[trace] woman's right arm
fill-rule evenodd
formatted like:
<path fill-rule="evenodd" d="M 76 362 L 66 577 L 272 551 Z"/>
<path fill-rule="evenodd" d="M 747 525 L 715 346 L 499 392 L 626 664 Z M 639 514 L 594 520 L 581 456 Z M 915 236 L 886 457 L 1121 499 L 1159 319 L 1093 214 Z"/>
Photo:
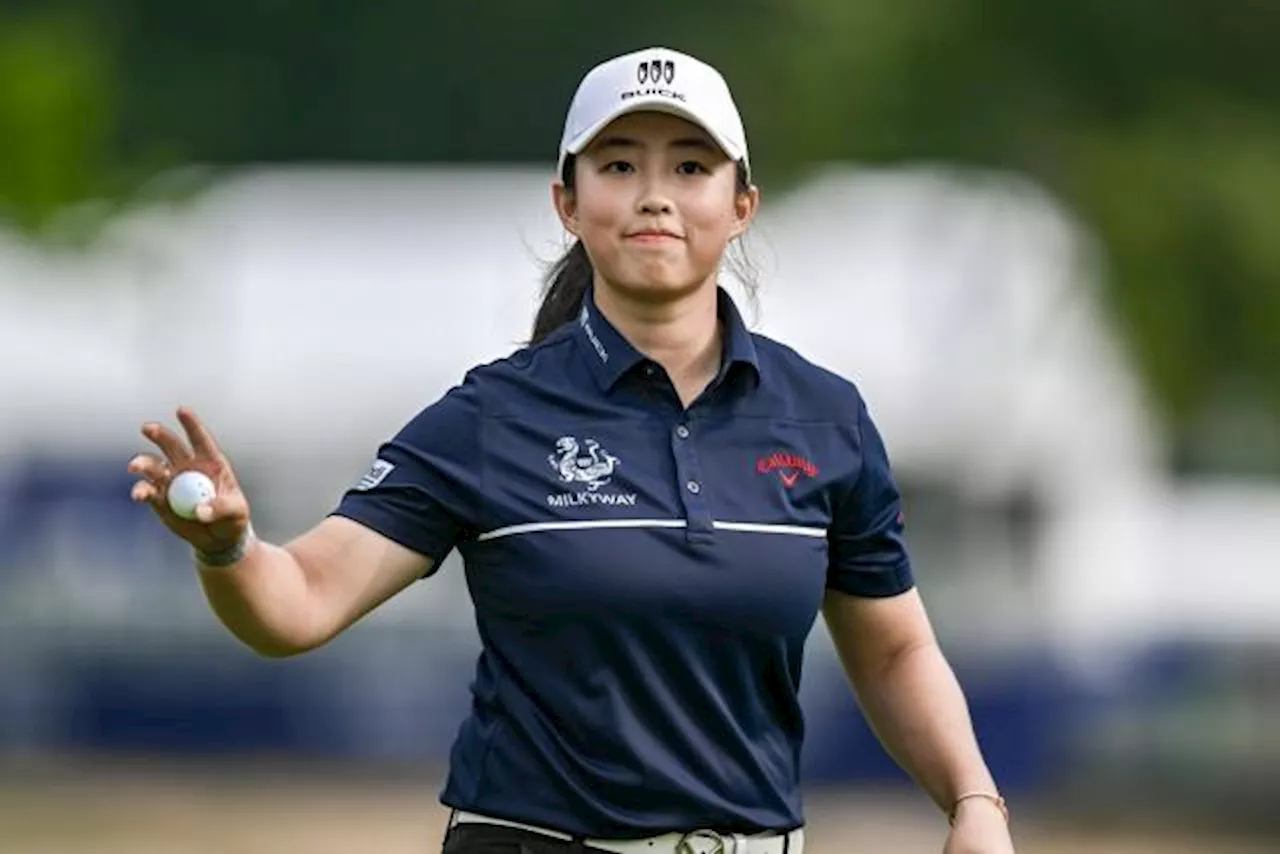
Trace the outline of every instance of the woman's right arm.
<path fill-rule="evenodd" d="M 333 515 L 282 547 L 258 541 L 251 532 L 249 506 L 229 462 L 208 430 L 190 410 L 180 409 L 177 415 L 188 437 L 188 443 L 160 424 L 147 423 L 141 431 L 164 455 L 140 454 L 130 461 L 129 470 L 140 477 L 130 495 L 136 502 L 149 504 L 167 527 L 195 548 L 200 582 L 213 611 L 234 636 L 262 655 L 273 657 L 296 655 L 324 644 L 433 568 L 431 560 L 350 519 Z M 198 508 L 194 519 L 179 518 L 168 505 L 165 493 L 172 478 L 186 470 L 204 471 L 215 483 L 216 498 Z M 238 551 L 242 543 L 244 554 L 229 565 L 211 566 L 199 557 Z"/>

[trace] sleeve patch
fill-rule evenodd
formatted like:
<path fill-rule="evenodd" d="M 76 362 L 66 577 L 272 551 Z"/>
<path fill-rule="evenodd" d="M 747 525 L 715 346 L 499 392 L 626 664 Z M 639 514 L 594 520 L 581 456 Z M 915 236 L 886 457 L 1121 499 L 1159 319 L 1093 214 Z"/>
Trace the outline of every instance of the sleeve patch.
<path fill-rule="evenodd" d="M 381 459 L 376 459 L 369 470 L 356 484 L 353 489 L 359 491 L 366 491 L 375 487 L 383 481 L 395 467 L 394 464 Z"/>

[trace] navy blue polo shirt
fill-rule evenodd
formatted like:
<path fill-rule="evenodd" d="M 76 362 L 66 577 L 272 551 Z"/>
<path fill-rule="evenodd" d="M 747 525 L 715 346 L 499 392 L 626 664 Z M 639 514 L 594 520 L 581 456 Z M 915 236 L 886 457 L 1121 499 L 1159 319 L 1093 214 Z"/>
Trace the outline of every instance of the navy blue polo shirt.
<path fill-rule="evenodd" d="M 442 801 L 449 806 L 597 838 L 635 837 L 699 827 L 746 833 L 794 828 L 804 823 L 798 782 L 803 722 L 798 697 L 804 646 L 827 588 L 869 598 L 897 595 L 913 586 L 897 490 L 882 441 L 854 384 L 806 361 L 789 348 L 748 331 L 728 294 L 720 292 L 719 312 L 725 333 L 721 371 L 705 392 L 686 410 L 661 367 L 634 349 L 598 311 L 589 293 L 576 320 L 512 356 L 474 369 L 380 449 L 374 467 L 335 510 L 434 560 L 436 567 L 454 547 L 462 554 L 482 647 L 472 687 L 473 705 L 456 738 Z"/>

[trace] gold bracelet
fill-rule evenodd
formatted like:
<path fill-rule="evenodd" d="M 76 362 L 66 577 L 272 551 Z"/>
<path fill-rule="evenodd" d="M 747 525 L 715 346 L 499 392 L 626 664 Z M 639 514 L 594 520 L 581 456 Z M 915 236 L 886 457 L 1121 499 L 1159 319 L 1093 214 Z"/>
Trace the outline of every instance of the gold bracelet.
<path fill-rule="evenodd" d="M 953 803 L 952 808 L 948 815 L 949 824 L 954 825 L 959 807 L 963 801 L 974 798 L 982 798 L 990 801 L 996 805 L 1008 824 L 1010 816 L 1006 801 L 1002 796 L 991 792 L 982 791 L 966 792 L 958 796 Z"/>

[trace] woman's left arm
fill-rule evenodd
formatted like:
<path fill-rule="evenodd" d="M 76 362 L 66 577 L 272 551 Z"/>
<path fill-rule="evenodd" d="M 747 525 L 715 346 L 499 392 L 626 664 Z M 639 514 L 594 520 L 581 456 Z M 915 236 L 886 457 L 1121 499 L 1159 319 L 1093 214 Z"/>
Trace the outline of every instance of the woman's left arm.
<path fill-rule="evenodd" d="M 941 651 L 916 588 L 892 597 L 859 597 L 828 589 L 822 609 L 835 647 L 867 721 L 887 752 L 927 793 L 946 814 L 955 810 L 955 821 L 945 854 L 1007 854 L 1013 850 L 1005 815 L 995 801 L 986 797 L 962 797 L 978 792 L 996 795 L 998 790 L 982 756 L 962 689 Z"/>

